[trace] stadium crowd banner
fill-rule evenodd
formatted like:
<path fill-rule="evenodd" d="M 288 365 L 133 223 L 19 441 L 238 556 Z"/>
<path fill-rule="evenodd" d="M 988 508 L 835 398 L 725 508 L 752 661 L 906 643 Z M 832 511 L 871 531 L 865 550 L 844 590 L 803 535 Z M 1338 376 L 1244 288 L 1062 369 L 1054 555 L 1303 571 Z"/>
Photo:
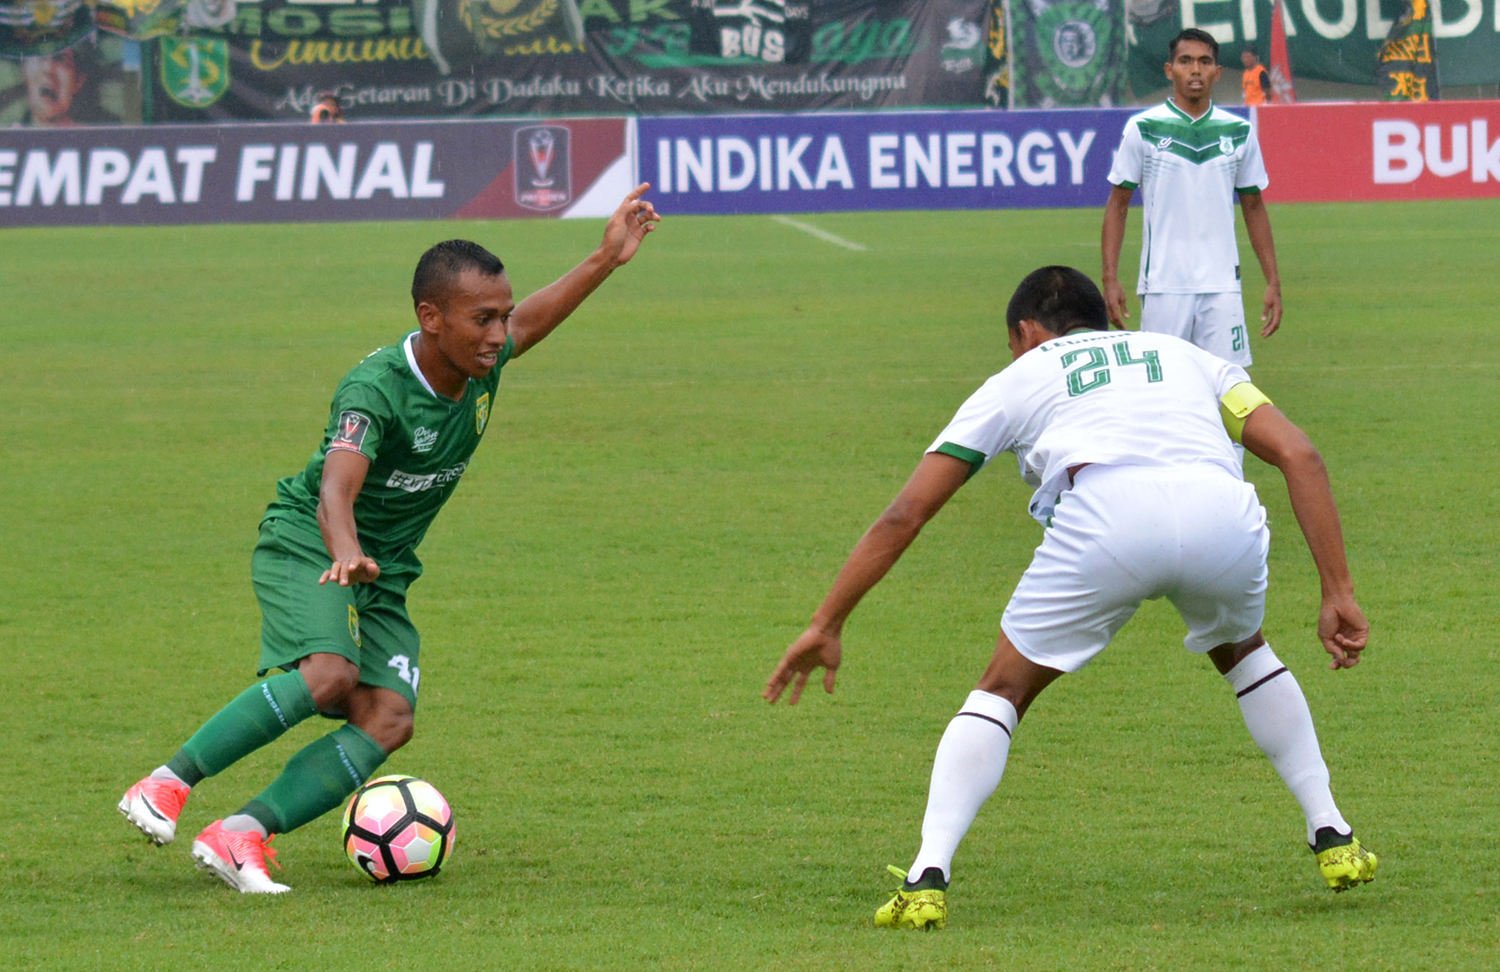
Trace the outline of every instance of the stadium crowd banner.
<path fill-rule="evenodd" d="M 0 226 L 235 223 L 601 215 L 612 212 L 629 188 L 628 118 L 521 121 L 413 122 L 311 126 L 296 124 L 0 130 Z"/>
<path fill-rule="evenodd" d="M 638 121 L 639 178 L 653 184 L 653 198 L 660 212 L 702 214 L 812 212 L 816 211 L 1102 206 L 1108 194 L 1107 170 L 1130 109 L 1057 111 L 983 111 L 800 114 L 710 117 L 686 116 L 642 118 Z"/>
<path fill-rule="evenodd" d="M 1428 0 L 1408 0 L 1405 11 L 1392 28 L 1388 37 L 1379 50 L 1377 79 L 1382 101 L 1431 101 L 1440 99 L 1439 75 L 1435 53 L 1432 13 Z"/>
<path fill-rule="evenodd" d="M 1012 48 L 1011 107 L 1113 106 L 1126 102 L 1126 45 L 1124 0 L 1013 0 L 1009 5 Z"/>
<path fill-rule="evenodd" d="M 340 95 L 347 117 L 451 117 L 476 115 L 724 112 L 983 105 L 992 0 L 565 0 L 362 0 L 358 3 L 315 3 L 308 0 L 238 0 L 232 17 L 215 30 L 152 42 L 157 64 L 151 116 L 158 121 L 301 118 L 324 90 Z"/>
<path fill-rule="evenodd" d="M 1462 198 L 1500 198 L 1500 101 L 1456 101 L 1440 102 L 1307 104 L 1264 106 L 1255 110 L 1259 135 L 1271 183 L 1266 195 L 1273 202 L 1375 201 Z"/>
<path fill-rule="evenodd" d="M 1297 78 L 1375 85 L 1379 49 L 1406 7 L 1406 0 L 1285 0 L 1282 6 L 1289 53 Z M 1169 40 L 1185 26 L 1207 30 L 1221 45 L 1221 61 L 1237 66 L 1240 48 L 1255 44 L 1264 58 L 1271 35 L 1272 0 L 1128 0 L 1132 39 L 1129 70 L 1132 89 L 1138 94 L 1166 87 L 1163 71 Z M 1492 85 L 1500 82 L 1500 0 L 1432 0 L 1433 34 L 1444 86 Z"/>

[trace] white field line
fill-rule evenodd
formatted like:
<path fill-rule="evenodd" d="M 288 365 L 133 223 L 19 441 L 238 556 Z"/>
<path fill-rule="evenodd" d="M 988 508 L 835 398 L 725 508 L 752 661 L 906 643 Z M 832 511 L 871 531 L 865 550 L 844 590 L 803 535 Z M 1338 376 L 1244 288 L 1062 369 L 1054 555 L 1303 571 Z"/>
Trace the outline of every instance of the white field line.
<path fill-rule="evenodd" d="M 777 222 L 802 231 L 831 244 L 854 251 L 866 251 L 865 246 L 843 238 L 813 225 L 792 218 L 784 215 L 774 215 L 770 218 Z"/>

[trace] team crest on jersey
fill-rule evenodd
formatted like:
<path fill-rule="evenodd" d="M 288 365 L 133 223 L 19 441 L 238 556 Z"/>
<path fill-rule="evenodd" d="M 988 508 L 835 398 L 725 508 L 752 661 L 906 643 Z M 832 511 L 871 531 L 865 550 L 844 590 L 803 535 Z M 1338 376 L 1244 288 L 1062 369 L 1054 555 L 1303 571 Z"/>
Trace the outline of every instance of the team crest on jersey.
<path fill-rule="evenodd" d="M 1222 154 L 1226 155 L 1232 155 L 1234 151 L 1234 146 L 1232 138 L 1228 136 L 1221 136 L 1219 140 L 1219 147 Z"/>
<path fill-rule="evenodd" d="M 431 450 L 438 438 L 439 432 L 423 427 L 415 429 L 413 440 L 413 451 L 417 453 L 425 453 Z"/>
<path fill-rule="evenodd" d="M 351 604 L 348 608 L 348 623 L 350 636 L 356 646 L 362 648 L 362 640 L 360 631 L 359 614 Z"/>
<path fill-rule="evenodd" d="M 370 418 L 360 413 L 346 410 L 340 416 L 335 434 L 328 447 L 330 451 L 338 449 L 360 452 L 370 425 Z"/>
<path fill-rule="evenodd" d="M 1158 140 L 1158 149 L 1165 150 L 1170 148 L 1173 140 L 1170 136 L 1164 136 Z"/>
<path fill-rule="evenodd" d="M 475 417 L 477 434 L 483 435 L 489 419 L 490 411 L 490 397 L 489 393 L 483 393 L 476 402 L 476 410 Z"/>

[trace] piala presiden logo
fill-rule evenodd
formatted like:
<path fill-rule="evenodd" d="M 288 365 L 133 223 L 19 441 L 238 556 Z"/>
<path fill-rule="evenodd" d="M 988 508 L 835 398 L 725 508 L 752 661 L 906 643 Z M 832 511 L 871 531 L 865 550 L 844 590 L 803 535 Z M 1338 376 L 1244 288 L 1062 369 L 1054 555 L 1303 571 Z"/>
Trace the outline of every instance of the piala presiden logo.
<path fill-rule="evenodd" d="M 523 126 L 515 131 L 515 198 L 518 205 L 531 210 L 544 212 L 558 209 L 571 202 L 570 130 L 562 125 Z"/>

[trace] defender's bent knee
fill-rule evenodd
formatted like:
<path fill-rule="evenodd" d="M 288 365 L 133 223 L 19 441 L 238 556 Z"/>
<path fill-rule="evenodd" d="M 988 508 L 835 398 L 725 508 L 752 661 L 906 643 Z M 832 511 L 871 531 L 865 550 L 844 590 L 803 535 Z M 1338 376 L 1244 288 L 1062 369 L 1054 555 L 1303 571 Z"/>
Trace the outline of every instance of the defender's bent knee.
<path fill-rule="evenodd" d="M 350 694 L 346 708 L 348 721 L 366 733 L 389 755 L 409 742 L 414 732 L 414 713 L 408 701 L 400 694 L 391 690 L 361 684 Z"/>
<path fill-rule="evenodd" d="M 1002 630 L 998 638 L 995 654 L 975 688 L 1004 698 L 1014 706 L 1018 717 L 1023 716 L 1027 708 L 1046 686 L 1065 673 L 1061 671 L 1039 665 L 1025 658 Z"/>

